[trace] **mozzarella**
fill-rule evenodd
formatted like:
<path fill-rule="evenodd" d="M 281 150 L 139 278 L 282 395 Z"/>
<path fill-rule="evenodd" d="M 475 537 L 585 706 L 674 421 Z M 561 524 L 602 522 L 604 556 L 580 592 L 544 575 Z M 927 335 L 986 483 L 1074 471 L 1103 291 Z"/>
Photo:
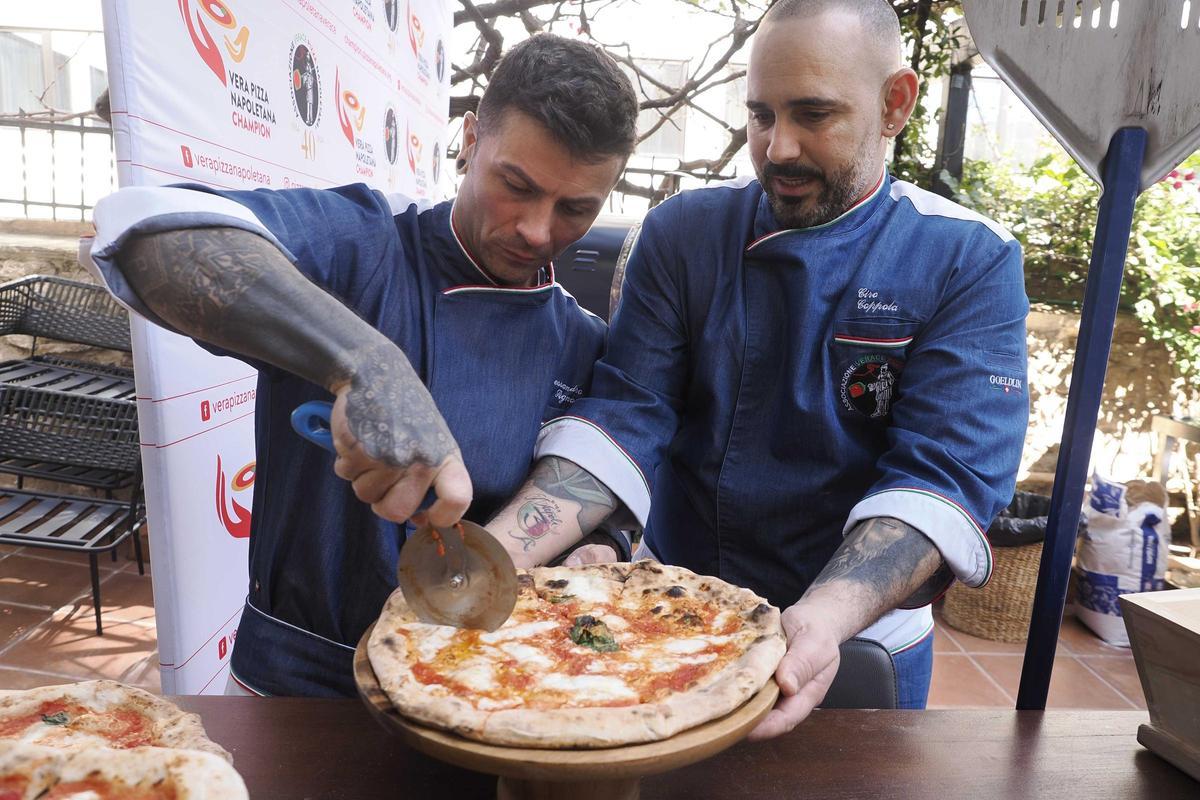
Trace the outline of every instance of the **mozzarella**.
<path fill-rule="evenodd" d="M 569 578 L 568 586 L 563 591 L 568 594 L 573 595 L 579 602 L 594 603 L 610 603 L 613 599 L 613 582 L 607 579 L 581 575 Z"/>
<path fill-rule="evenodd" d="M 677 654 L 686 654 L 698 652 L 708 647 L 709 642 L 703 639 L 678 639 L 676 640 L 669 640 L 663 643 L 662 647 L 669 652 Z"/>
<path fill-rule="evenodd" d="M 568 675 L 557 673 L 552 673 L 542 677 L 539 683 L 539 688 L 585 695 L 590 699 L 617 699 L 636 698 L 637 694 L 619 678 L 603 675 Z"/>
<path fill-rule="evenodd" d="M 413 633 L 409 640 L 416 643 L 418 660 L 427 662 L 433 660 L 439 651 L 451 642 L 458 630 L 451 627 L 421 623 L 414 623 L 407 627 Z"/>
<path fill-rule="evenodd" d="M 455 670 L 452 676 L 453 680 L 475 691 L 486 692 L 496 689 L 498 685 L 493 667 L 491 664 L 481 659 L 472 659 L 464 663 L 460 669 Z"/>
<path fill-rule="evenodd" d="M 493 632 L 481 634 L 479 640 L 487 644 L 495 644 L 503 641 L 532 638 L 543 632 L 551 630 L 557 627 L 562 623 L 551 620 L 547 621 L 540 621 L 502 627 Z"/>
<path fill-rule="evenodd" d="M 554 662 L 546 654 L 536 648 L 529 645 L 517 642 L 504 642 L 498 645 L 499 649 L 510 656 L 525 664 L 530 664 L 541 667 L 554 667 Z"/>

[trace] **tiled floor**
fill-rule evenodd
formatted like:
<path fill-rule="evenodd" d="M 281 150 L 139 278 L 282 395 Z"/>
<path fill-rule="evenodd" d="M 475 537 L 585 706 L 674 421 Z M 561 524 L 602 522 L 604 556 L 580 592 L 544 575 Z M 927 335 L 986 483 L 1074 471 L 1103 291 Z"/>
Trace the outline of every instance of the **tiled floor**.
<path fill-rule="evenodd" d="M 96 636 L 87 557 L 41 549 L 0 547 L 0 688 L 19 689 L 83 679 L 108 678 L 160 692 L 157 644 L 149 565 L 145 576 L 139 575 L 136 564 L 123 548 L 115 563 L 106 555 L 99 558 L 104 636 Z"/>
<path fill-rule="evenodd" d="M 114 679 L 160 692 L 155 624 L 150 576 L 138 576 L 136 564 L 123 551 L 117 564 L 105 558 L 100 560 L 103 637 L 95 636 L 89 573 L 86 558 L 44 550 L 0 548 L 0 688 L 15 689 L 99 677 Z M 945 626 L 939 617 L 934 641 L 935 659 L 929 704 L 931 708 L 982 707 L 1014 707 L 1024 646 L 987 641 Z M 1105 645 L 1071 616 L 1064 622 L 1048 702 L 1049 707 L 1121 709 L 1146 707 L 1130 651 Z"/>
<path fill-rule="evenodd" d="M 989 641 L 964 633 L 945 624 L 936 612 L 934 669 L 929 701 L 929 708 L 1015 707 L 1025 645 Z M 1130 649 L 1106 645 L 1072 615 L 1063 621 L 1047 704 L 1047 708 L 1146 709 L 1144 698 Z"/>

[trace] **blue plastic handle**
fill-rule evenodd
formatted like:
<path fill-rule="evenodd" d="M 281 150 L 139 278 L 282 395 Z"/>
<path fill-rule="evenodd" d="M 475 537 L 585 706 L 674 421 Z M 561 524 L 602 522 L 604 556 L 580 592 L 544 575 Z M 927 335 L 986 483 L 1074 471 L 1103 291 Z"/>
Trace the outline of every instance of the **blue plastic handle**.
<path fill-rule="evenodd" d="M 330 452 L 336 452 L 333 443 L 331 428 L 331 422 L 332 404 L 322 401 L 311 401 L 298 406 L 291 415 L 291 423 L 294 430 L 303 438 L 317 445 Z"/>
<path fill-rule="evenodd" d="M 331 422 L 332 404 L 324 401 L 309 401 L 297 407 L 291 414 L 291 423 L 294 430 L 303 438 L 332 453 L 336 453 L 331 432 Z M 430 487 L 417 510 L 426 510 L 437 500 L 436 492 Z"/>

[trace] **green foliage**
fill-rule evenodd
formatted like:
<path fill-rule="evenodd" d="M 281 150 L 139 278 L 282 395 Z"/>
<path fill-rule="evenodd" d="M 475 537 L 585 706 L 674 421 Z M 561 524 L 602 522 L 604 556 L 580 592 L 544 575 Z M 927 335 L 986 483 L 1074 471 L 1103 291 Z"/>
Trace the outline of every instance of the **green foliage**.
<path fill-rule="evenodd" d="M 1063 151 L 1058 149 L 1023 170 L 999 163 L 977 161 L 964 164 L 964 178 L 956 187 L 957 201 L 998 221 L 1012 232 L 1024 245 L 1027 288 L 1032 301 L 1081 303 L 1094 235 L 1099 188 Z M 1144 192 L 1137 203 L 1127 259 L 1121 306 L 1137 317 L 1148 335 L 1164 344 L 1181 376 L 1200 375 L 1200 203 L 1200 152 L 1189 158 L 1170 176 Z"/>

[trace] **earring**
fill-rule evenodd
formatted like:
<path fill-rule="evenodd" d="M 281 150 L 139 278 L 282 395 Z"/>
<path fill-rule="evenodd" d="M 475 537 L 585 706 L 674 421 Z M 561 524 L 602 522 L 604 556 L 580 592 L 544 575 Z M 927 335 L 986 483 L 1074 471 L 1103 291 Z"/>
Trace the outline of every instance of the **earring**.
<path fill-rule="evenodd" d="M 464 174 L 466 170 L 467 163 L 465 158 L 458 158 L 456 161 L 456 169 L 459 174 Z"/>
<path fill-rule="evenodd" d="M 888 130 L 892 130 L 896 127 L 894 123 L 888 123 L 886 126 Z"/>

